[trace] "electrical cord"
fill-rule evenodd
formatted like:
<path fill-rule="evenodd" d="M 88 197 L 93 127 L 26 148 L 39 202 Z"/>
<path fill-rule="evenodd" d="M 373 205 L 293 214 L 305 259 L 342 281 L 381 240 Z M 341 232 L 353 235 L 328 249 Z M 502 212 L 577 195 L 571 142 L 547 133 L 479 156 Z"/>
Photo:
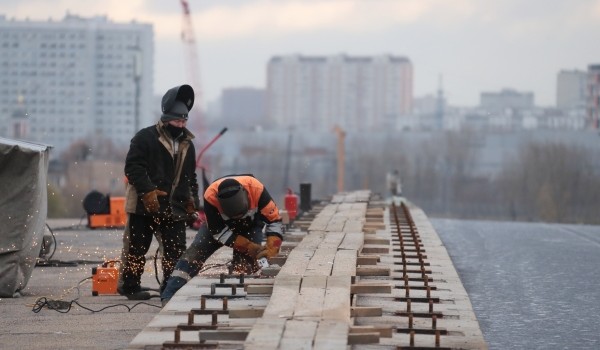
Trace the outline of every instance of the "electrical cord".
<path fill-rule="evenodd" d="M 57 299 L 51 299 L 47 297 L 41 297 L 37 299 L 32 307 L 32 311 L 35 313 L 39 313 L 44 307 L 62 313 L 68 313 L 74 304 L 85 310 L 95 313 L 101 312 L 107 309 L 121 306 L 126 308 L 129 312 L 139 305 L 145 304 L 146 305 L 158 308 L 162 308 L 162 306 L 152 304 L 145 302 L 138 302 L 131 306 L 121 303 L 107 306 L 98 310 L 94 310 L 82 305 L 77 301 L 80 297 L 80 285 L 89 280 L 91 280 L 91 276 L 79 281 L 77 285 L 67 290 Z M 74 289 L 77 289 L 77 297 L 70 301 L 60 300 Z M 150 298 L 157 298 L 160 296 L 153 296 Z"/>
<path fill-rule="evenodd" d="M 45 306 L 49 309 L 54 310 L 60 313 L 68 313 L 71 309 L 74 304 L 85 310 L 95 313 L 101 312 L 107 309 L 121 306 L 126 308 L 130 312 L 136 307 L 143 304 L 161 309 L 163 306 L 151 304 L 146 302 L 138 302 L 131 306 L 121 303 L 107 306 L 98 310 L 91 309 L 82 305 L 76 300 L 67 301 L 47 299 L 46 297 L 42 297 L 37 300 L 32 310 L 35 313 L 39 313 Z M 154 296 L 153 298 L 158 298 L 158 296 Z"/>
<path fill-rule="evenodd" d="M 68 261 L 60 260 L 52 260 L 57 248 L 57 242 L 55 234 L 53 230 L 47 222 L 45 227 L 47 227 L 51 235 L 53 242 L 53 246 L 52 253 L 47 257 L 39 257 L 36 261 L 36 267 L 75 267 L 81 264 L 101 264 L 105 261 L 81 260 L 72 260 Z M 78 226 L 74 226 L 58 228 L 55 228 L 55 230 L 80 229 L 81 224 Z"/>

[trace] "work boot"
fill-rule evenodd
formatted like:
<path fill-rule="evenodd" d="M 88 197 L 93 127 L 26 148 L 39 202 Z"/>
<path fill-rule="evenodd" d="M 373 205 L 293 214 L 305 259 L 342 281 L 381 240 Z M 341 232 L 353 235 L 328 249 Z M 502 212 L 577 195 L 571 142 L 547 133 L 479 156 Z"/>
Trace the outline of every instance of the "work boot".
<path fill-rule="evenodd" d="M 187 280 L 181 277 L 177 276 L 171 276 L 168 281 L 167 285 L 166 286 L 161 294 L 161 300 L 165 300 L 167 301 L 171 299 L 180 288 L 184 286 L 187 282 Z"/>
<path fill-rule="evenodd" d="M 118 293 L 126 297 L 130 300 L 148 300 L 153 296 L 146 290 L 142 290 L 148 288 L 143 288 L 139 286 L 132 288 L 124 288 L 123 286 L 119 286 L 117 289 Z"/>

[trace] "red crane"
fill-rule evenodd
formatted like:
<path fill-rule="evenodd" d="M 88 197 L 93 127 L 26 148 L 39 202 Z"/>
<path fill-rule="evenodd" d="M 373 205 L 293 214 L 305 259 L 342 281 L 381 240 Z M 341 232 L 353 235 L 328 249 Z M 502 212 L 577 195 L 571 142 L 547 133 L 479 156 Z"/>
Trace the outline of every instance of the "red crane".
<path fill-rule="evenodd" d="M 190 113 L 190 122 L 188 123 L 188 127 L 199 139 L 203 138 L 204 129 L 202 111 L 202 91 L 200 82 L 199 59 L 196 45 L 196 41 L 191 18 L 189 4 L 187 0 L 180 0 L 183 12 L 182 30 L 181 37 L 185 46 L 186 62 L 186 72 L 188 75 L 189 82 L 194 89 L 195 93 L 195 107 Z"/>

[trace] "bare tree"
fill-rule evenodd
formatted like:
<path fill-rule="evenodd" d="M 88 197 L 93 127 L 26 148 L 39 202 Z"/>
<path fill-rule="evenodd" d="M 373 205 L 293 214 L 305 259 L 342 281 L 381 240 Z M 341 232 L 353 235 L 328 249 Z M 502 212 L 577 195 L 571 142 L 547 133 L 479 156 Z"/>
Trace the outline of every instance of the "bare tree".
<path fill-rule="evenodd" d="M 560 143 L 533 143 L 526 146 L 514 160 L 509 163 L 499 177 L 497 187 L 502 196 L 503 204 L 508 208 L 514 219 L 539 220 L 553 222 L 599 222 L 597 213 L 593 213 L 585 208 L 596 207 L 600 204 L 599 190 L 599 176 L 594 172 L 591 155 L 586 149 Z"/>

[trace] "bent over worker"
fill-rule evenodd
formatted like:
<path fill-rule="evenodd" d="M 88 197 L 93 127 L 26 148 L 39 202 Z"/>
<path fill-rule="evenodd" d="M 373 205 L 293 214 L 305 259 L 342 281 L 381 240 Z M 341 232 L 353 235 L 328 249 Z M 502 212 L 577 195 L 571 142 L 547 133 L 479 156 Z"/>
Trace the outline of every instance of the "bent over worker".
<path fill-rule="evenodd" d="M 257 179 L 249 175 L 235 175 L 218 179 L 207 188 L 204 195 L 206 222 L 202 224 L 192 243 L 179 260 L 161 295 L 163 305 L 190 279 L 198 274 L 205 261 L 217 250 L 225 245 L 233 248 L 233 263 L 236 270 L 241 272 L 254 273 L 258 268 L 255 260 L 265 257 L 269 259 L 278 254 L 282 241 L 283 228 L 278 208 L 263 184 Z M 263 230 L 266 237 L 266 245 L 261 245 L 263 238 Z"/>

